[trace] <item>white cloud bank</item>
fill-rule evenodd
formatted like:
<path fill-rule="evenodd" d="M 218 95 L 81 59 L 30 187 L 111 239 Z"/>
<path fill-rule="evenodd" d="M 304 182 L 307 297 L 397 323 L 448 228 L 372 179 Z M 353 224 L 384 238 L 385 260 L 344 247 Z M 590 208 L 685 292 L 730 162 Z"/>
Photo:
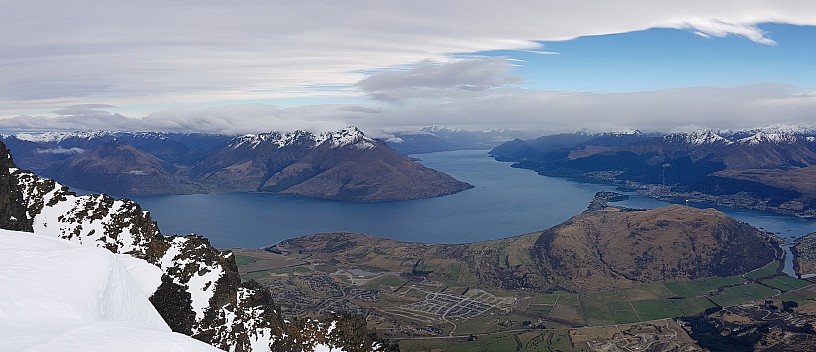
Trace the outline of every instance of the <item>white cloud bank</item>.
<path fill-rule="evenodd" d="M 136 124 L 152 128 L 231 131 L 262 130 L 303 118 L 307 128 L 322 128 L 354 121 L 387 121 L 389 114 L 422 121 L 425 116 L 408 116 L 434 105 L 442 111 L 429 111 L 434 116 L 461 115 L 486 101 L 517 103 L 524 101 L 534 109 L 554 99 L 574 104 L 581 99 L 615 100 L 586 93 L 567 99 L 562 94 L 525 91 L 501 88 L 518 80 L 506 74 L 507 62 L 497 59 L 462 61 L 455 55 L 490 50 L 517 50 L 542 51 L 538 41 L 559 41 L 581 36 L 628 32 L 658 27 L 684 29 L 706 36 L 738 35 L 760 44 L 773 45 L 774 40 L 755 26 L 764 21 L 816 26 L 816 2 L 741 0 L 711 1 L 519 1 L 510 3 L 493 1 L 272 1 L 251 0 L 238 2 L 133 0 L 119 1 L 6 0 L 0 13 L 0 116 L 49 111 L 72 105 L 74 109 L 104 109 L 107 104 L 118 106 L 114 111 L 143 112 L 127 117 L 110 113 L 60 111 L 65 117 L 56 120 L 21 115 L 1 124 L 56 129 L 86 129 L 95 126 L 127 127 Z M 360 98 L 366 96 L 389 101 L 443 98 L 435 104 L 416 106 L 403 103 L 400 111 L 390 104 L 386 112 L 376 113 L 378 106 L 341 107 L 309 106 L 299 110 L 245 105 L 220 109 L 163 112 L 144 117 L 151 111 L 213 104 L 228 105 L 277 99 L 330 96 Z M 380 70 L 402 67 L 423 63 L 403 71 L 384 73 Z M 505 115 L 516 113 L 518 106 L 508 106 Z M 536 111 L 518 111 L 523 116 L 535 115 Z M 455 106 L 463 109 L 455 114 L 449 113 Z M 448 82 L 442 74 L 455 74 Z M 351 110 L 375 109 L 367 113 Z M 435 123 L 455 123 L 436 119 Z M 477 94 L 482 100 L 471 102 Z"/>
<path fill-rule="evenodd" d="M 557 92 L 532 91 L 515 88 L 495 88 L 488 91 L 463 91 L 454 99 L 412 101 L 408 103 L 375 107 L 347 105 L 316 105 L 293 108 L 282 108 L 266 105 L 240 105 L 194 110 L 179 110 L 158 112 L 141 118 L 131 118 L 98 110 L 88 110 L 83 113 L 56 117 L 21 116 L 0 121 L 0 129 L 16 131 L 53 130 L 114 130 L 202 132 L 215 133 L 255 133 L 274 130 L 286 131 L 297 129 L 324 131 L 351 125 L 359 126 L 368 134 L 381 137 L 384 131 L 417 129 L 424 126 L 444 124 L 478 130 L 490 128 L 537 129 L 553 131 L 572 131 L 582 129 L 598 131 L 632 128 L 665 131 L 690 126 L 703 126 L 713 128 L 745 128 L 777 123 L 812 123 L 816 109 L 816 94 L 801 94 L 790 86 L 768 84 L 727 88 L 699 87 L 628 93 Z"/>

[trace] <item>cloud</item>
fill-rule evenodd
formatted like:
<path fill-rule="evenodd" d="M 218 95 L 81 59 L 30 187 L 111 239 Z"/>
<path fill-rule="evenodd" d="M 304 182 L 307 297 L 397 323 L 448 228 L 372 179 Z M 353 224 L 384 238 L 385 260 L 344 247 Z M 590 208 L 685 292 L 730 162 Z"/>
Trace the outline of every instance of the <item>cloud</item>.
<path fill-rule="evenodd" d="M 600 1 L 580 0 L 558 3 L 537 0 L 514 2 L 513 7 L 498 1 L 371 1 L 367 0 L 329 1 L 215 1 L 85 0 L 69 2 L 58 0 L 6 0 L 0 13 L 0 115 L 33 114 L 75 104 L 112 104 L 123 112 L 155 105 L 160 109 L 216 103 L 227 104 L 295 98 L 353 96 L 367 94 L 380 99 L 394 98 L 392 92 L 359 92 L 354 89 L 356 83 L 365 80 L 368 72 L 399 67 L 425 60 L 438 63 L 452 62 L 460 54 L 497 50 L 520 50 L 541 51 L 540 41 L 561 41 L 583 36 L 630 32 L 656 27 L 683 28 L 709 36 L 738 35 L 768 45 L 774 41 L 755 27 L 758 23 L 771 22 L 816 25 L 816 1 L 723 0 L 653 1 Z M 461 82 L 452 90 L 491 88 L 498 83 L 475 80 L 474 85 Z M 414 84 L 442 84 L 437 79 L 426 81 L 418 72 Z M 374 82 L 374 89 L 386 89 L 391 82 Z M 314 87 L 338 87 L 329 91 Z"/>
<path fill-rule="evenodd" d="M 378 119 L 368 119 L 360 121 L 365 131 L 378 129 L 393 130 L 402 124 L 402 129 L 408 130 L 436 124 L 441 120 L 452 126 L 464 127 L 470 130 L 480 130 L 492 128 L 509 128 L 558 132 L 585 129 L 596 131 L 618 130 L 627 128 L 654 131 L 670 131 L 693 125 L 715 128 L 744 128 L 779 123 L 809 123 L 812 119 L 812 111 L 816 111 L 816 97 L 801 94 L 791 87 L 782 85 L 764 84 L 728 88 L 706 87 L 682 88 L 643 92 L 620 93 L 564 92 L 547 92 L 513 89 L 482 97 L 452 102 L 417 105 L 407 107 L 397 106 L 381 114 Z"/>
<path fill-rule="evenodd" d="M 11 131 L 84 131 L 91 130 L 144 131 L 193 132 L 231 134 L 259 133 L 276 130 L 283 131 L 302 129 L 318 132 L 338 129 L 350 125 L 355 116 L 369 115 L 378 109 L 348 105 L 320 105 L 291 108 L 283 108 L 259 104 L 245 104 L 190 110 L 168 110 L 156 112 L 143 117 L 127 117 L 121 114 L 94 109 L 70 108 L 58 110 L 59 117 L 23 115 L 0 120 L 0 129 Z"/>
<path fill-rule="evenodd" d="M 442 123 L 472 130 L 496 128 L 543 130 L 554 132 L 587 129 L 594 131 L 620 130 L 625 128 L 664 131 L 688 129 L 691 125 L 713 128 L 746 128 L 777 123 L 809 123 L 816 108 L 816 93 L 798 91 L 790 86 L 770 84 L 734 87 L 698 87 L 627 93 L 553 92 L 526 90 L 517 87 L 492 89 L 449 100 L 426 100 L 410 104 L 390 104 L 386 106 L 316 105 L 293 108 L 283 108 L 262 104 L 235 105 L 193 110 L 167 110 L 136 118 L 96 110 L 56 117 L 24 116 L 0 120 L 0 129 L 14 131 L 67 130 L 98 130 L 171 131 L 238 134 L 303 129 L 319 132 L 355 125 L 373 137 L 392 138 L 394 130 L 413 130 Z"/>
<path fill-rule="evenodd" d="M 85 150 L 81 148 L 76 147 L 68 148 L 59 147 L 55 148 L 41 149 L 36 149 L 35 152 L 39 154 L 46 154 L 67 155 L 75 155 L 80 154 L 85 152 Z"/>
<path fill-rule="evenodd" d="M 690 29 L 696 34 L 706 38 L 715 37 L 724 37 L 730 35 L 734 35 L 744 37 L 756 43 L 767 45 L 776 45 L 777 43 L 766 35 L 767 34 L 754 25 L 749 24 L 729 23 L 713 19 L 699 19 L 685 22 L 678 25 L 679 28 Z"/>
<path fill-rule="evenodd" d="M 392 101 L 399 100 L 402 94 L 420 90 L 432 91 L 437 90 L 445 90 L 453 88 L 468 91 L 481 91 L 521 82 L 520 78 L 508 75 L 511 66 L 505 57 L 495 57 L 493 58 L 473 59 L 444 63 L 437 63 L 429 61 L 423 61 L 408 70 L 396 71 L 391 71 L 374 74 L 358 82 L 356 85 L 375 99 Z M 434 92 L 436 97 L 439 92 Z"/>

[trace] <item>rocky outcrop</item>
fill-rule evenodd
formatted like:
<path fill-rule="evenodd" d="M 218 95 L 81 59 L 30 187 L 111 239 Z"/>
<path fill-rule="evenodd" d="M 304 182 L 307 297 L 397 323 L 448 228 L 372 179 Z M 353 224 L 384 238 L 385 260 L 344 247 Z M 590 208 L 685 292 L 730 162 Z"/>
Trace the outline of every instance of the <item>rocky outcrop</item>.
<path fill-rule="evenodd" d="M 196 235 L 164 237 L 148 212 L 142 210 L 137 203 L 124 199 L 115 199 L 106 195 L 91 195 L 79 196 L 54 181 L 42 178 L 30 172 L 17 169 L 4 145 L 0 143 L 0 217 L 0 225 L 7 229 L 20 229 L 85 245 L 105 248 L 113 253 L 128 254 L 146 261 L 162 269 L 162 283 L 149 300 L 174 331 L 183 333 L 227 351 L 269 351 L 286 341 L 287 334 L 309 328 L 306 324 L 287 324 L 281 317 L 268 292 L 260 286 L 241 282 L 233 254 L 215 249 L 206 238 Z M 388 346 L 387 344 L 373 343 L 366 347 L 373 351 Z M 333 346 L 343 346 L 343 341 L 323 339 Z M 309 336 L 321 334 L 301 332 Z"/>
<path fill-rule="evenodd" d="M 23 200 L 23 195 L 18 188 L 17 179 L 11 175 L 17 169 L 7 148 L 3 143 L 0 143 L 0 175 L 0 228 L 19 231 L 33 231 L 32 222 L 27 216 L 27 209 Z"/>

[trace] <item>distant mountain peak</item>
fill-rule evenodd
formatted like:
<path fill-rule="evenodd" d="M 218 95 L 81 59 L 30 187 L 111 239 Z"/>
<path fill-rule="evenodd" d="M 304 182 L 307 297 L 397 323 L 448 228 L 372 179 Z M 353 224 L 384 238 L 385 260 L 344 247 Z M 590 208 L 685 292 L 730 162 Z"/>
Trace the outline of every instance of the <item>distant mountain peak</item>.
<path fill-rule="evenodd" d="M 249 145 L 249 149 L 254 149 L 263 143 L 270 143 L 275 145 L 279 148 L 294 145 L 302 145 L 311 148 L 317 147 L 328 142 L 331 148 L 338 148 L 347 146 L 351 146 L 360 149 L 373 149 L 376 145 L 376 141 L 366 136 L 356 127 L 350 126 L 339 130 L 322 133 L 318 135 L 304 130 L 297 130 L 290 132 L 280 132 L 276 131 L 267 133 L 257 134 L 249 134 L 235 138 L 230 145 L 233 148 L 237 148 L 243 145 Z"/>
<path fill-rule="evenodd" d="M 753 135 L 752 136 L 740 139 L 738 142 L 744 144 L 755 145 L 763 143 L 790 144 L 794 143 L 800 139 L 794 134 L 789 132 L 777 133 L 768 133 L 760 131 Z"/>
<path fill-rule="evenodd" d="M 113 133 L 109 131 L 79 131 L 77 132 L 55 132 L 29 133 L 21 132 L 16 134 L 15 137 L 20 140 L 42 143 L 58 143 L 70 139 L 81 139 L 88 140 L 111 136 Z"/>
<path fill-rule="evenodd" d="M 468 132 L 467 130 L 460 128 L 448 127 L 450 126 L 433 125 L 435 126 L 429 126 L 421 129 L 419 130 L 423 132 L 436 133 L 455 133 Z"/>
<path fill-rule="evenodd" d="M 318 135 L 316 141 L 316 146 L 322 145 L 325 143 L 330 143 L 331 148 L 336 148 L 348 146 L 352 146 L 361 149 L 373 149 L 376 145 L 374 140 L 365 136 L 357 127 L 351 126 L 337 131 L 327 132 Z"/>
<path fill-rule="evenodd" d="M 718 134 L 714 131 L 709 129 L 701 129 L 685 133 L 677 133 L 668 135 L 663 138 L 666 140 L 682 140 L 692 145 L 696 146 L 720 144 L 728 145 L 733 143 L 732 141 Z"/>
<path fill-rule="evenodd" d="M 635 129 L 624 129 L 622 130 L 616 130 L 604 132 L 600 135 L 609 136 L 623 136 L 636 135 L 640 135 L 644 134 L 639 130 Z"/>
<path fill-rule="evenodd" d="M 752 130 L 750 132 L 762 132 L 768 134 L 792 134 L 796 135 L 801 134 L 809 134 L 816 133 L 816 128 L 812 127 L 814 126 L 809 127 L 797 124 L 786 124 L 778 123 Z"/>

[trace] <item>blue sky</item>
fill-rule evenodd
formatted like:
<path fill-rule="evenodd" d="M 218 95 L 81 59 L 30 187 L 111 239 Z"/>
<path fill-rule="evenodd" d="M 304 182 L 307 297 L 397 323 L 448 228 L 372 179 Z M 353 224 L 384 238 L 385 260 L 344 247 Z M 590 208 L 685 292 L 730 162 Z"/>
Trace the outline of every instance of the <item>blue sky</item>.
<path fill-rule="evenodd" d="M 532 89 L 579 91 L 625 92 L 699 86 L 720 86 L 724 87 L 762 83 L 786 84 L 809 90 L 816 88 L 816 46 L 813 41 L 816 36 L 816 27 L 779 24 L 764 24 L 757 26 L 769 35 L 778 45 L 759 44 L 736 36 L 706 38 L 687 30 L 657 28 L 634 32 L 585 37 L 559 42 L 541 42 L 544 51 L 559 53 L 550 55 L 508 50 L 477 53 L 477 55 L 504 56 L 522 60 L 510 73 L 525 79 L 523 86 Z"/>
<path fill-rule="evenodd" d="M 7 0 L 0 15 L 0 129 L 14 131 L 104 129 L 159 130 L 241 133 L 296 129 L 326 130 L 353 124 L 375 134 L 439 125 L 476 129 L 489 128 L 537 129 L 560 131 L 586 128 L 664 130 L 694 127 L 735 128 L 777 123 L 810 123 L 816 108 L 816 47 L 811 40 L 816 37 L 816 2 L 792 0 L 740 0 L 702 1 L 624 0 L 613 2 L 519 0 L 512 6 L 489 0 L 410 1 L 366 0 L 290 2 L 246 1 L 239 6 L 220 1 L 156 0 L 81 0 L 68 4 L 59 0 Z"/>

